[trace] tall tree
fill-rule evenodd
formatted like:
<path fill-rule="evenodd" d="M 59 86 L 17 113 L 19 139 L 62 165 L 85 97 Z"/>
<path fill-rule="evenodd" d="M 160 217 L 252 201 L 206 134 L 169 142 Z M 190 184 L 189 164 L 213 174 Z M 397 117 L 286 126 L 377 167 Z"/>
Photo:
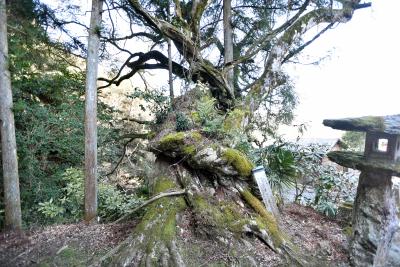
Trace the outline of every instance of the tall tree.
<path fill-rule="evenodd" d="M 0 118 L 1 140 L 2 162 L 3 173 L 4 191 L 5 215 L 5 224 L 7 229 L 17 230 L 21 229 L 22 222 L 21 215 L 20 195 L 17 154 L 13 108 L 12 94 L 10 73 L 8 67 L 8 52 L 7 29 L 7 25 L 6 4 L 5 0 L 0 0 Z"/>
<path fill-rule="evenodd" d="M 99 55 L 101 22 L 103 0 L 93 0 L 88 41 L 88 51 L 86 63 L 86 75 L 85 94 L 86 98 L 85 109 L 85 185 L 84 218 L 86 222 L 91 222 L 96 217 L 97 211 L 97 87 L 98 65 Z"/>
<path fill-rule="evenodd" d="M 168 50 L 168 63 L 169 79 L 169 83 L 170 99 L 172 106 L 173 104 L 174 94 L 173 79 L 172 60 L 172 43 L 170 38 L 167 38 Z M 167 7 L 167 13 L 169 23 L 171 18 L 170 13 L 170 5 L 168 2 Z"/>
<path fill-rule="evenodd" d="M 231 9 L 231 0 L 224 0 L 223 3 L 223 15 L 224 37 L 224 61 L 225 65 L 233 61 L 233 40 L 231 18 L 232 14 Z M 234 75 L 232 66 L 226 70 L 226 77 L 229 88 L 231 90 L 231 94 L 234 94 L 234 86 L 233 75 Z"/>

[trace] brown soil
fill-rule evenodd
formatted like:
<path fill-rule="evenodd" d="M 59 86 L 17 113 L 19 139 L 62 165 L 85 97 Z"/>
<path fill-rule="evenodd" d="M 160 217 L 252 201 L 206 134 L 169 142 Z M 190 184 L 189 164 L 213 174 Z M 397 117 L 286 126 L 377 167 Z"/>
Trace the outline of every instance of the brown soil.
<path fill-rule="evenodd" d="M 295 204 L 292 204 L 285 207 L 282 216 L 282 228 L 291 238 L 292 242 L 296 245 L 312 259 L 317 265 L 315 266 L 349 266 L 347 247 L 348 241 L 343 229 L 339 224 L 339 223 L 324 216 L 311 208 Z"/>
<path fill-rule="evenodd" d="M 83 223 L 63 225 L 55 225 L 27 231 L 22 235 L 11 233 L 0 233 L 0 266 L 84 266 L 94 258 L 99 255 L 103 254 L 126 238 L 135 226 L 135 222 L 120 224 L 100 224 L 86 225 Z"/>
<path fill-rule="evenodd" d="M 99 224 L 86 226 L 82 223 L 66 225 L 56 225 L 34 230 L 26 231 L 24 235 L 19 235 L 8 233 L 0 233 L 0 266 L 85 266 L 98 256 L 104 254 L 126 238 L 135 226 L 135 222 L 120 224 Z M 281 227 L 291 238 L 292 242 L 299 248 L 301 254 L 309 255 L 310 261 L 310 266 L 344 266 L 348 266 L 348 255 L 346 250 L 347 242 L 342 228 L 335 222 L 323 216 L 312 209 L 299 205 L 293 204 L 285 207 L 282 212 Z M 188 246 L 192 245 L 202 250 L 202 258 L 203 266 L 208 266 L 207 262 L 215 262 L 216 257 L 228 266 L 236 264 L 229 250 L 225 251 L 216 242 L 205 239 L 203 240 L 190 231 L 191 225 L 190 214 L 188 213 L 182 217 L 179 234 L 181 241 Z M 248 242 L 251 242 L 252 251 L 260 266 L 282 266 L 280 257 L 258 240 L 253 238 L 247 238 Z"/>

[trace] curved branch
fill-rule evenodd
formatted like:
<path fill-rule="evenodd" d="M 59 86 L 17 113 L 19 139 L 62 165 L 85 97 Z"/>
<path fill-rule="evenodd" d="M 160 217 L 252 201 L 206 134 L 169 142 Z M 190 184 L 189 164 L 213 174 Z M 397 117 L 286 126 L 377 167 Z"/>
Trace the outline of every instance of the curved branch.
<path fill-rule="evenodd" d="M 197 50 L 195 45 L 189 36 L 186 35 L 179 29 L 170 23 L 159 19 L 153 16 L 142 7 L 138 0 L 129 0 L 130 5 L 138 15 L 139 15 L 155 30 L 159 32 L 172 40 L 180 53 L 182 55 L 187 59 L 190 59 L 194 61 L 203 61 Z"/>
<path fill-rule="evenodd" d="M 118 223 L 126 219 L 131 215 L 141 209 L 159 199 L 165 197 L 178 196 L 187 194 L 187 191 L 185 190 L 179 190 L 177 191 L 169 191 L 158 194 L 148 200 L 144 202 L 139 206 L 135 208 L 132 210 L 128 211 L 125 215 L 121 217 L 113 223 Z"/>
<path fill-rule="evenodd" d="M 121 82 L 130 78 L 134 75 L 140 70 L 161 69 L 168 70 L 168 58 L 160 52 L 155 50 L 153 50 L 146 53 L 141 52 L 132 54 L 125 62 L 121 67 L 117 75 L 110 80 L 103 78 L 99 78 L 99 80 L 107 82 L 107 84 L 103 86 L 97 87 L 100 89 L 107 87 L 113 84 L 120 86 Z M 177 63 L 173 61 L 172 64 L 172 70 L 174 74 L 182 78 L 187 78 L 189 75 L 189 70 Z M 130 72 L 124 75 L 120 76 L 124 67 L 128 67 L 132 70 Z M 145 63 L 150 60 L 155 60 L 159 63 L 151 64 Z M 132 62 L 129 61 L 134 57 L 138 57 L 138 59 Z"/>
<path fill-rule="evenodd" d="M 157 42 L 161 40 L 161 36 L 160 36 L 145 32 L 139 32 L 135 33 L 131 33 L 130 35 L 128 35 L 121 37 L 108 37 L 110 38 L 103 37 L 102 39 L 106 41 L 113 41 L 113 42 L 126 40 L 131 39 L 137 37 L 144 37 L 149 39 L 153 41 L 153 42 Z"/>
<path fill-rule="evenodd" d="M 103 81 L 107 82 L 107 84 L 103 86 L 98 87 L 98 90 L 101 89 L 105 88 L 113 84 L 116 84 L 117 81 L 116 81 L 120 76 L 122 72 L 125 67 L 134 56 L 135 55 L 130 55 L 128 58 L 121 67 L 118 72 L 116 76 L 110 80 L 105 78 L 98 78 L 98 81 Z"/>
<path fill-rule="evenodd" d="M 313 42 L 317 39 L 324 33 L 331 28 L 334 24 L 335 23 L 329 23 L 324 29 L 319 32 L 311 39 L 295 49 L 290 51 L 286 57 L 282 60 L 282 64 L 283 64 L 289 60 L 289 59 L 298 54 Z"/>

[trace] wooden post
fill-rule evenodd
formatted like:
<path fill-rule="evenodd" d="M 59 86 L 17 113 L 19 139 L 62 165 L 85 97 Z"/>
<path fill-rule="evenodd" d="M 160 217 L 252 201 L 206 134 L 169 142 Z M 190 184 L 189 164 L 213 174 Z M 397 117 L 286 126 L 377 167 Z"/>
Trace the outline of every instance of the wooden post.
<path fill-rule="evenodd" d="M 0 0 L 0 125 L 3 175 L 4 191 L 5 217 L 5 225 L 7 229 L 14 230 L 20 230 L 22 225 L 19 183 L 18 167 L 16 143 L 14 117 L 12 107 L 13 109 L 11 82 L 10 73 L 8 67 L 8 52 L 7 29 L 6 4 L 5 0 Z"/>
<path fill-rule="evenodd" d="M 85 105 L 85 184 L 84 215 L 84 219 L 87 223 L 91 222 L 96 218 L 97 210 L 97 81 L 100 38 L 101 15 L 102 11 L 103 0 L 93 0 L 88 41 L 88 52 L 86 64 Z"/>

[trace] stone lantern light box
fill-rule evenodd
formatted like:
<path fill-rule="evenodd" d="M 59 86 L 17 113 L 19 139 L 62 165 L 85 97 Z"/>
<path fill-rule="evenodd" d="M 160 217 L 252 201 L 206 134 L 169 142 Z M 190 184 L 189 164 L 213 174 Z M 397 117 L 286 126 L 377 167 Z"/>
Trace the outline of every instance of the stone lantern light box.
<path fill-rule="evenodd" d="M 366 132 L 364 155 L 367 160 L 381 159 L 387 161 L 396 162 L 400 161 L 400 114 L 396 115 L 382 116 L 368 116 L 357 118 L 350 118 L 331 120 L 324 120 L 322 124 L 336 129 L 352 131 L 361 131 Z"/>

